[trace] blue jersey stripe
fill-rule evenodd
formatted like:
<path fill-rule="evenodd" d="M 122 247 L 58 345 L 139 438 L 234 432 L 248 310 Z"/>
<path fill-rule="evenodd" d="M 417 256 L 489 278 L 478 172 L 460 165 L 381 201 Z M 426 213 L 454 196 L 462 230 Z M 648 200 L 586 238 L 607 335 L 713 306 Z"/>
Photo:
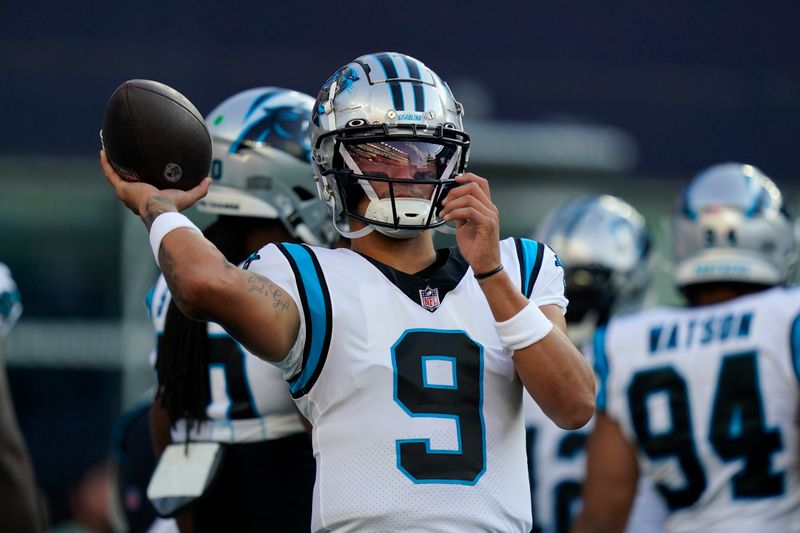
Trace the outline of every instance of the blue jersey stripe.
<path fill-rule="evenodd" d="M 149 319 L 153 319 L 153 310 L 152 308 L 156 284 L 155 282 L 150 288 L 147 293 L 145 299 L 145 305 Z"/>
<path fill-rule="evenodd" d="M 527 298 L 531 297 L 533 288 L 543 260 L 544 248 L 540 243 L 526 238 L 520 238 L 516 240 L 521 272 L 521 290 Z"/>
<path fill-rule="evenodd" d="M 605 410 L 607 398 L 607 389 L 606 384 L 609 370 L 608 365 L 606 349 L 606 341 L 607 325 L 602 325 L 596 331 L 593 338 L 594 363 L 594 367 L 598 380 L 598 388 L 596 402 L 596 406 L 598 410 Z"/>
<path fill-rule="evenodd" d="M 790 335 L 790 342 L 793 367 L 799 383 L 800 381 L 800 315 L 794 319 L 792 325 Z"/>
<path fill-rule="evenodd" d="M 326 285 L 313 255 L 307 247 L 297 244 L 284 243 L 279 246 L 289 260 L 296 275 L 306 323 L 306 337 L 304 349 L 303 366 L 301 372 L 290 380 L 290 389 L 293 395 L 302 394 L 313 384 L 312 378 L 319 374 L 319 370 L 326 357 L 330 336 L 330 299 Z"/>

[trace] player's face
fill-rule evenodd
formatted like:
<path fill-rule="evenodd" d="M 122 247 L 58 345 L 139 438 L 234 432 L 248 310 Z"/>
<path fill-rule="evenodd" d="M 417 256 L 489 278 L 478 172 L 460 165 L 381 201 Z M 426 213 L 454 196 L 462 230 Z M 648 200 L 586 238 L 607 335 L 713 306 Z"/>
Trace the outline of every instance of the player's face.
<path fill-rule="evenodd" d="M 348 150 L 359 169 L 366 175 L 401 180 L 401 183 L 375 180 L 370 180 L 369 184 L 380 199 L 390 198 L 390 188 L 395 197 L 430 199 L 433 193 L 434 186 L 431 182 L 437 179 L 437 166 L 436 155 L 443 147 L 434 144 L 408 141 L 385 141 L 348 146 Z"/>

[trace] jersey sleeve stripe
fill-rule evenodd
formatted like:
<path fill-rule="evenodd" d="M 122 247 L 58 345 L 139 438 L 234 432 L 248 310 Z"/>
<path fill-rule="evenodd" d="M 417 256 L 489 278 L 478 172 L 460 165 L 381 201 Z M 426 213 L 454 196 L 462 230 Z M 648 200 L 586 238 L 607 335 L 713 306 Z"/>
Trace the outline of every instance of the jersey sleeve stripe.
<path fill-rule="evenodd" d="M 153 307 L 153 303 L 154 295 L 156 287 L 156 283 L 153 284 L 148 291 L 145 298 L 145 305 L 148 316 L 152 321 L 154 315 L 152 307 Z"/>
<path fill-rule="evenodd" d="M 331 336 L 331 306 L 328 288 L 318 262 L 312 251 L 304 245 L 284 243 L 277 245 L 288 261 L 294 273 L 303 310 L 306 327 L 306 338 L 303 350 L 302 371 L 289 380 L 290 390 L 294 397 L 302 396 L 313 386 L 326 359 Z"/>
<path fill-rule="evenodd" d="M 521 289 L 527 298 L 530 298 L 543 261 L 544 250 L 544 246 L 537 242 L 529 239 L 521 238 L 516 238 L 515 242 L 520 265 L 521 285 Z"/>
<path fill-rule="evenodd" d="M 793 367 L 799 383 L 800 381 L 800 314 L 793 321 L 790 334 L 790 342 Z"/>
<path fill-rule="evenodd" d="M 593 338 L 594 363 L 594 367 L 598 380 L 598 388 L 596 402 L 596 406 L 598 410 L 606 410 L 607 388 L 606 384 L 609 370 L 608 365 L 606 349 L 606 338 L 607 326 L 603 325 L 598 328 Z"/>

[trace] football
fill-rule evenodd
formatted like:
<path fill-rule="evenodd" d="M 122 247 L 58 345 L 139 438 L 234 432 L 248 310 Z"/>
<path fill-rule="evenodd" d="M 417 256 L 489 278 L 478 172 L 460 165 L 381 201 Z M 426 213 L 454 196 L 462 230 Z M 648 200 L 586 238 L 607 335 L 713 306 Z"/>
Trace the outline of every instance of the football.
<path fill-rule="evenodd" d="M 115 90 L 107 103 L 101 133 L 101 142 L 109 161 L 120 176 L 127 181 L 140 181 L 149 183 L 160 189 L 191 189 L 209 174 L 211 162 L 211 139 L 203 117 L 189 100 L 175 89 L 154 80 L 127 80 Z"/>

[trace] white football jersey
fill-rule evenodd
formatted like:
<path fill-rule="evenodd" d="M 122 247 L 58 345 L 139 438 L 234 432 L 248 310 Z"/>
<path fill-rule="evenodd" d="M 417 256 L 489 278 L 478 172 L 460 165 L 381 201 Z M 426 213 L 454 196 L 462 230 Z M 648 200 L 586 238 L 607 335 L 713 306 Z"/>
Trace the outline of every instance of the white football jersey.
<path fill-rule="evenodd" d="M 581 498 L 582 483 L 585 476 L 585 446 L 592 427 L 591 422 L 579 430 L 567 431 L 560 428 L 548 418 L 530 396 L 524 397 L 524 412 L 526 431 L 526 441 L 529 457 L 529 474 L 532 496 L 532 506 L 534 525 L 533 531 L 540 533 L 552 533 L 568 531 L 579 509 Z"/>
<path fill-rule="evenodd" d="M 189 432 L 190 440 L 211 440 L 221 442 L 251 442 L 276 439 L 306 431 L 302 423 L 280 370 L 250 353 L 223 330 L 217 323 L 208 322 L 208 331 L 210 347 L 208 370 L 210 389 L 210 402 L 205 411 L 209 419 Z M 146 305 L 156 331 L 156 345 L 151 356 L 151 364 L 155 366 L 159 341 L 163 331 L 171 296 L 164 277 L 160 276 L 148 295 Z M 173 441 L 180 442 L 186 438 L 186 422 L 179 419 L 171 430 Z"/>
<path fill-rule="evenodd" d="M 617 421 L 628 439 L 636 446 L 643 471 L 654 481 L 669 508 L 667 531 L 742 532 L 800 531 L 800 451 L 798 447 L 798 405 L 800 401 L 800 289 L 775 288 L 720 304 L 693 308 L 666 308 L 654 309 L 612 319 L 607 328 L 598 329 L 593 345 L 595 367 L 599 377 L 598 407 Z"/>
<path fill-rule="evenodd" d="M 580 509 L 582 485 L 586 474 L 586 444 L 594 423 L 594 417 L 581 429 L 568 431 L 560 428 L 548 418 L 529 395 L 524 395 L 524 410 L 534 526 L 533 531 L 539 533 L 557 533 L 569 531 Z M 664 529 L 666 509 L 648 476 L 641 476 L 626 529 L 626 533 L 661 533 Z"/>
<path fill-rule="evenodd" d="M 263 248 L 249 269 L 266 276 L 292 296 L 301 311 L 303 352 L 296 369 L 286 374 L 300 410 L 312 421 L 317 472 L 312 531 L 477 531 L 528 532 L 531 527 L 530 491 L 528 486 L 522 406 L 523 390 L 511 357 L 503 351 L 489 306 L 466 261 L 455 248 L 441 251 L 437 263 L 415 275 L 407 275 L 346 249 L 331 250 L 284 243 Z M 563 271 L 551 249 L 527 239 L 507 239 L 501 242 L 502 264 L 525 295 L 538 305 L 555 304 L 564 309 Z"/>

